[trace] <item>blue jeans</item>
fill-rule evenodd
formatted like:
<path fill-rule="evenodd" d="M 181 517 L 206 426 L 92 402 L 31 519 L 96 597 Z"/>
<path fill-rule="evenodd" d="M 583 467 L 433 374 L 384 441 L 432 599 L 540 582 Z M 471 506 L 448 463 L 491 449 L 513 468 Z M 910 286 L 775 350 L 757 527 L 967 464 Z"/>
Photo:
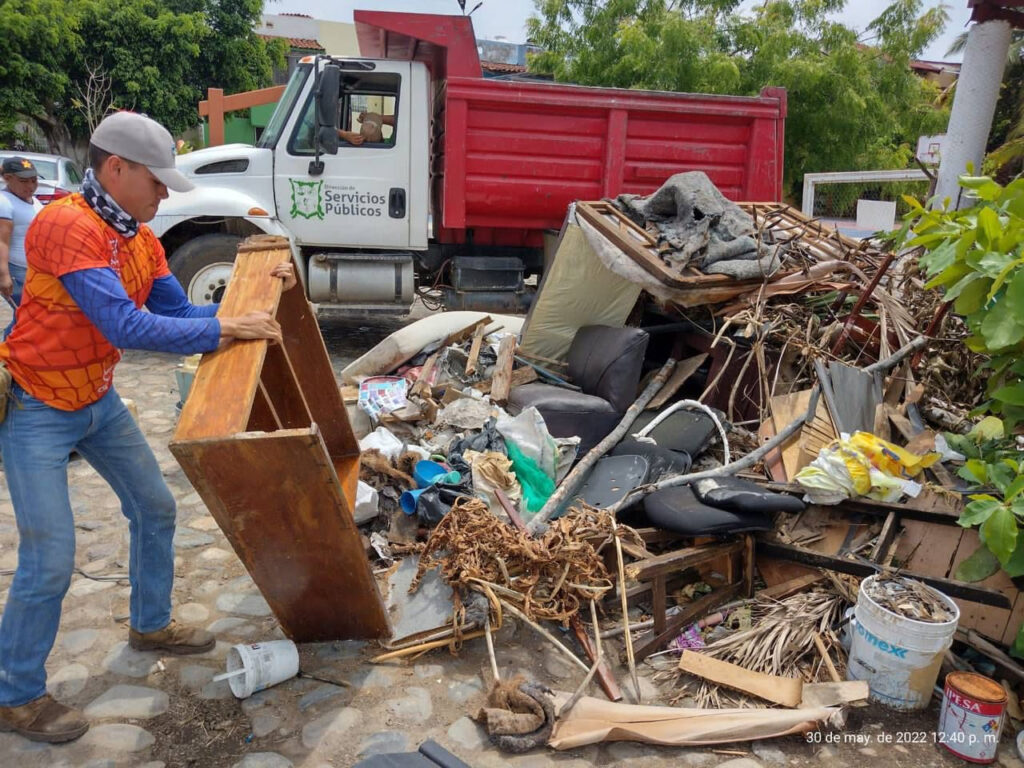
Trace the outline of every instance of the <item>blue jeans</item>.
<path fill-rule="evenodd" d="M 10 322 L 2 332 L 0 339 L 6 339 L 10 333 L 14 325 L 16 317 L 15 307 L 19 306 L 27 274 L 27 267 L 12 263 L 9 263 L 9 272 L 13 283 L 12 300 L 14 307 L 12 310 L 12 318 Z"/>
<path fill-rule="evenodd" d="M 58 631 L 62 600 L 69 587 L 74 568 L 75 528 L 68 490 L 67 466 L 71 450 L 77 450 L 113 488 L 121 501 L 130 532 L 129 580 L 131 585 L 130 626 L 143 633 L 163 629 L 170 621 L 176 501 L 165 483 L 153 452 L 117 393 L 112 388 L 97 402 L 73 412 L 53 409 L 14 385 L 15 402 L 8 402 L 7 417 L 0 426 L 0 451 L 19 531 L 18 564 L 0 623 L 0 706 L 20 706 L 46 693 L 45 663 Z"/>

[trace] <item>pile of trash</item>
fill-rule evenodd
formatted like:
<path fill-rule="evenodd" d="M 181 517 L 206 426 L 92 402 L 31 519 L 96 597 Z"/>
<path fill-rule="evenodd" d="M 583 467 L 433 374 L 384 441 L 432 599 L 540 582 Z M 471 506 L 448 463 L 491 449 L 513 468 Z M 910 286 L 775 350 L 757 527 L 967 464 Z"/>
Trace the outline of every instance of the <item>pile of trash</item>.
<path fill-rule="evenodd" d="M 390 566 L 410 606 L 425 589 L 446 594 L 445 612 L 426 633 L 394 638 L 378 660 L 389 662 L 487 637 L 510 615 L 527 624 L 586 675 L 575 692 L 548 693 L 540 681 L 501 681 L 490 643 L 495 687 L 491 705 L 479 714 L 497 744 L 544 743 L 561 750 L 619 735 L 658 744 L 702 744 L 777 736 L 840 724 L 839 711 L 874 696 L 869 681 L 846 680 L 850 606 L 857 601 L 859 580 L 880 571 L 900 573 L 900 581 L 876 579 L 877 600 L 924 621 L 942 608 L 924 597 L 937 592 L 985 606 L 1011 607 L 1017 593 L 960 581 L 952 569 L 960 538 L 944 556 L 929 557 L 930 526 L 954 525 L 964 505 L 965 487 L 946 465 L 965 459 L 947 445 L 943 431 L 966 432 L 985 380 L 962 376 L 946 387 L 941 372 L 977 363 L 955 338 L 967 331 L 921 281 L 911 260 L 885 251 L 883 243 L 853 241 L 780 205 L 736 206 L 699 174 L 682 174 L 649 197 L 576 204 L 527 319 L 470 312 L 440 313 L 404 327 L 343 371 L 343 389 L 363 450 L 357 521 L 368 535 L 368 552 Z M 946 659 L 954 668 L 995 671 L 961 635 Z M 640 670 L 668 688 L 663 699 L 683 708 L 631 708 L 641 703 Z M 627 665 L 634 705 L 625 704 L 613 670 L 620 660 Z M 673 722 L 672 728 L 648 729 L 639 714 Z M 596 681 L 610 703 L 583 695 Z M 619 237 L 623 217 L 635 228 L 631 239 Z M 543 623 L 556 622 L 566 633 L 552 634 Z"/>

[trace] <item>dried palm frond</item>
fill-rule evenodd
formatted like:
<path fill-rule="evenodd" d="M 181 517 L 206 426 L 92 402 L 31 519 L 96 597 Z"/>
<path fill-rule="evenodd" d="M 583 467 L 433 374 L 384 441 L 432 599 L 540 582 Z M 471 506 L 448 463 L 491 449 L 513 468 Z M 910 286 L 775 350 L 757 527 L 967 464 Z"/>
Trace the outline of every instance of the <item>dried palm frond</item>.
<path fill-rule="evenodd" d="M 813 591 L 796 594 L 781 601 L 758 598 L 752 604 L 752 624 L 749 629 L 736 630 L 700 649 L 702 654 L 735 664 L 752 671 L 785 677 L 799 677 L 808 682 L 816 681 L 825 673 L 814 639 L 816 634 L 837 645 L 829 628 L 838 621 L 846 604 L 843 598 L 829 591 Z M 691 695 L 700 706 L 735 706 L 747 701 L 741 695 L 677 671 L 681 692 L 676 699 Z"/>

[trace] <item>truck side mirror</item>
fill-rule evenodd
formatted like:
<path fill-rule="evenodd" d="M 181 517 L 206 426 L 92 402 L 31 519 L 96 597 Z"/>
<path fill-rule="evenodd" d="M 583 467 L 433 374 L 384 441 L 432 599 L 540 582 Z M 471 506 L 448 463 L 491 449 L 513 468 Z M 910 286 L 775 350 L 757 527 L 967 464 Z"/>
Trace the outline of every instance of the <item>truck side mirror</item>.
<path fill-rule="evenodd" d="M 327 154 L 337 154 L 339 147 L 339 138 L 336 127 L 330 126 L 319 126 L 317 134 L 317 141 L 322 151 Z"/>
<path fill-rule="evenodd" d="M 336 154 L 338 147 L 338 139 L 336 131 L 340 97 L 340 68 L 332 64 L 327 64 L 320 73 L 317 95 L 316 93 L 317 136 L 325 153 Z"/>

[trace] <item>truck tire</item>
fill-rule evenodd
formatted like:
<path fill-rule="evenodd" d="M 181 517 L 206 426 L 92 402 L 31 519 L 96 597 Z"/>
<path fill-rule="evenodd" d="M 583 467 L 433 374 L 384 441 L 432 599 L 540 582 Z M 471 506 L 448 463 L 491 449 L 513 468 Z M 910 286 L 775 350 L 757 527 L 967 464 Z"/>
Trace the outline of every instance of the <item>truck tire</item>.
<path fill-rule="evenodd" d="M 169 266 L 183 287 L 190 302 L 195 305 L 202 305 L 220 302 L 230 276 L 241 237 L 224 233 L 213 233 L 200 236 L 188 241 L 176 250 L 169 261 Z"/>

